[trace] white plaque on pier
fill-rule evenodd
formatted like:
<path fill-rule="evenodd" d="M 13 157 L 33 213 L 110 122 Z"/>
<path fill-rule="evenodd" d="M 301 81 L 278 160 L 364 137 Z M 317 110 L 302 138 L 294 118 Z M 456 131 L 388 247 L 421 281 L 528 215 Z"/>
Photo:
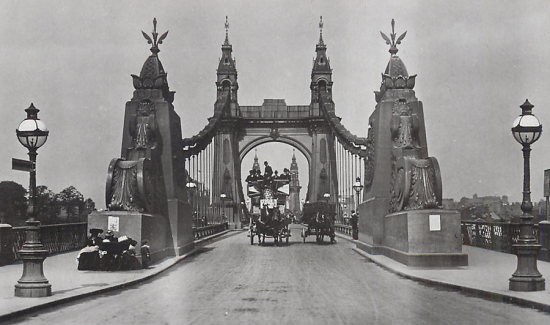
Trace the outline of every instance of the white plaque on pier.
<path fill-rule="evenodd" d="M 110 230 L 114 232 L 119 232 L 119 217 L 109 216 L 108 217 L 108 225 L 107 229 Z"/>
<path fill-rule="evenodd" d="M 441 226 L 440 215 L 429 215 L 429 223 L 430 231 L 441 231 Z"/>

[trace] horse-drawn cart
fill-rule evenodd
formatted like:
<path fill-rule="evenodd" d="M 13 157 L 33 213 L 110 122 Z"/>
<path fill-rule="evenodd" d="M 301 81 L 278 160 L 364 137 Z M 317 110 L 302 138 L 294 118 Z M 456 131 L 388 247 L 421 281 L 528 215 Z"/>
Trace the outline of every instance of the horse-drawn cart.
<path fill-rule="evenodd" d="M 269 180 L 259 180 L 249 183 L 249 189 L 248 193 L 251 198 L 256 198 L 256 204 L 252 206 L 254 210 L 250 219 L 249 233 L 251 245 L 254 244 L 254 237 L 257 236 L 259 244 L 262 245 L 265 243 L 265 238 L 273 238 L 275 244 L 279 244 L 286 240 L 287 245 L 291 234 L 289 227 L 290 219 L 280 210 L 284 208 L 284 204 L 287 194 L 284 187 L 288 187 L 288 180 Z"/>
<path fill-rule="evenodd" d="M 334 243 L 335 241 L 334 223 L 335 209 L 335 205 L 324 202 L 318 202 L 314 203 L 306 203 L 303 207 L 303 221 L 305 228 L 302 229 L 301 236 L 303 239 L 304 244 L 308 235 L 316 235 L 316 242 L 321 245 L 324 241 L 324 236 L 330 237 L 330 243 Z"/>

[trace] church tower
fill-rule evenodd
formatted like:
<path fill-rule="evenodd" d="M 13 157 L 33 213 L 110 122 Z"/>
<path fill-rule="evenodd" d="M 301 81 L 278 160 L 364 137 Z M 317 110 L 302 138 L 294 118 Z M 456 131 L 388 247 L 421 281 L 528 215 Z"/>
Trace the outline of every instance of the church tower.
<path fill-rule="evenodd" d="M 255 150 L 255 154 L 253 166 L 252 168 L 254 171 L 259 170 L 260 170 L 260 166 L 258 160 L 257 154 L 257 150 Z"/>
<path fill-rule="evenodd" d="M 298 167 L 294 153 L 293 154 L 292 161 L 290 167 L 290 174 L 289 201 L 289 208 L 292 213 L 296 214 L 301 211 L 300 200 L 300 191 L 301 187 L 299 184 L 299 178 Z"/>

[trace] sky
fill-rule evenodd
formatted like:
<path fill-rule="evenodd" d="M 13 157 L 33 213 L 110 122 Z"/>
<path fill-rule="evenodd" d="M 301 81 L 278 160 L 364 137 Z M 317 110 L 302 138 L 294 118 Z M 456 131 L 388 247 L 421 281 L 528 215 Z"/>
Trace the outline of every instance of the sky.
<path fill-rule="evenodd" d="M 4 59 L 0 61 L 0 148 L 0 180 L 12 180 L 28 187 L 28 173 L 11 170 L 11 158 L 27 159 L 27 151 L 16 139 L 15 130 L 26 115 L 24 111 L 32 102 L 40 110 L 39 117 L 50 129 L 49 141 L 38 151 L 37 183 L 57 192 L 72 185 L 103 209 L 106 174 L 110 159 L 120 157 L 124 109 L 133 94 L 132 74 L 138 74 L 151 51 L 140 31 L 151 33 L 153 17 L 158 20 L 158 33 L 170 30 L 158 54 L 168 75 L 169 86 L 175 93 L 174 107 L 182 120 L 182 137 L 190 137 L 198 133 L 212 116 L 216 97 L 216 71 L 225 35 L 225 16 L 229 19 L 229 37 L 237 63 L 240 106 L 260 106 L 265 98 L 283 98 L 288 105 L 308 105 L 310 98 L 310 75 L 319 35 L 319 17 L 323 16 L 323 36 L 333 72 L 333 96 L 336 112 L 348 130 L 358 136 L 366 136 L 369 117 L 376 106 L 373 92 L 380 88 L 381 76 L 391 55 L 379 32 L 391 33 L 391 20 L 395 19 L 395 30 L 398 35 L 407 31 L 398 53 L 410 75 L 417 74 L 415 90 L 417 98 L 423 102 L 429 155 L 438 159 L 441 169 L 444 197 L 458 200 L 462 197 L 498 195 L 508 195 L 511 201 L 521 201 L 523 178 L 523 161 L 521 147 L 513 138 L 510 129 L 515 118 L 522 113 L 519 107 L 527 98 L 535 106 L 533 112 L 543 124 L 543 131 L 550 122 L 550 95 L 547 78 L 550 74 L 549 54 L 550 4 L 546 1 L 467 0 L 379 1 L 278 0 L 270 1 L 97 1 L 59 0 L 52 2 L 20 0 L 0 2 L 0 53 Z M 531 188 L 533 201 L 543 200 L 543 170 L 550 168 L 550 136 L 544 132 L 531 151 Z M 272 163 L 282 169 L 290 164 L 293 149 L 287 146 L 279 161 Z M 258 147 L 259 161 L 270 160 L 274 150 Z M 296 151 L 301 173 L 307 177 L 305 162 Z M 252 165 L 245 160 L 244 169 Z"/>

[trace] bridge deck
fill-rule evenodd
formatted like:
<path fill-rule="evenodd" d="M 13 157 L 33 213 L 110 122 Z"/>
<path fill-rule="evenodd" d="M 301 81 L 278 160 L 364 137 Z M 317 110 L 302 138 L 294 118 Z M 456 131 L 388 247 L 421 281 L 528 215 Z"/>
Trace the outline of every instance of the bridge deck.
<path fill-rule="evenodd" d="M 393 300 L 399 300 L 405 311 L 412 308 L 412 313 L 428 308 L 433 317 L 440 317 L 431 304 L 436 300 L 449 301 L 462 315 L 466 306 L 458 304 L 455 299 L 471 301 L 472 308 L 485 304 L 479 300 L 443 291 L 454 296 L 443 298 L 431 297 L 439 292 L 428 287 L 422 287 L 383 270 L 352 251 L 354 244 L 341 238 L 336 245 L 315 245 L 315 238 L 307 238 L 304 245 L 299 236 L 299 229 L 294 228 L 291 246 L 274 247 L 269 244 L 265 247 L 251 246 L 245 232 L 237 232 L 232 236 L 216 242 L 207 242 L 201 253 L 167 274 L 136 289 L 148 287 L 157 290 L 168 290 L 165 282 L 176 276 L 180 287 L 177 292 L 184 299 L 179 302 L 186 312 L 206 312 L 219 321 L 230 320 L 241 321 L 261 319 L 277 315 L 272 321 L 291 320 L 290 314 L 301 320 L 322 320 L 325 316 L 325 323 L 353 323 L 361 317 L 375 317 L 388 320 L 389 314 L 403 312 L 392 309 Z M 52 285 L 53 296 L 46 298 L 15 298 L 13 286 L 21 276 L 22 265 L 1 266 L 0 299 L 0 322 L 18 313 L 23 314 L 83 296 L 98 293 L 112 287 L 120 287 L 155 275 L 174 265 L 181 259 L 172 258 L 145 270 L 122 272 L 83 272 L 76 269 L 75 252 L 48 257 L 44 263 L 45 274 Z M 382 256 L 368 256 L 368 258 L 395 272 L 422 280 L 468 289 L 462 290 L 475 296 L 482 292 L 493 293 L 492 299 L 527 304 L 541 308 L 550 306 L 550 295 L 548 291 L 527 293 L 507 291 L 508 279 L 515 270 L 516 257 L 512 255 L 464 246 L 464 251 L 469 254 L 470 266 L 453 269 L 429 269 L 409 268 Z M 93 303 L 99 304 L 128 295 L 128 299 L 144 299 L 134 290 L 127 290 L 116 295 L 104 296 Z M 516 317 L 527 317 L 521 314 L 529 310 L 503 305 L 502 311 L 514 310 Z M 550 277 L 550 263 L 539 262 L 539 271 L 546 277 Z M 84 308 L 86 303 L 63 307 L 69 309 L 80 307 Z M 398 298 L 388 298 L 397 294 Z M 140 305 L 133 301 L 134 306 Z"/>

